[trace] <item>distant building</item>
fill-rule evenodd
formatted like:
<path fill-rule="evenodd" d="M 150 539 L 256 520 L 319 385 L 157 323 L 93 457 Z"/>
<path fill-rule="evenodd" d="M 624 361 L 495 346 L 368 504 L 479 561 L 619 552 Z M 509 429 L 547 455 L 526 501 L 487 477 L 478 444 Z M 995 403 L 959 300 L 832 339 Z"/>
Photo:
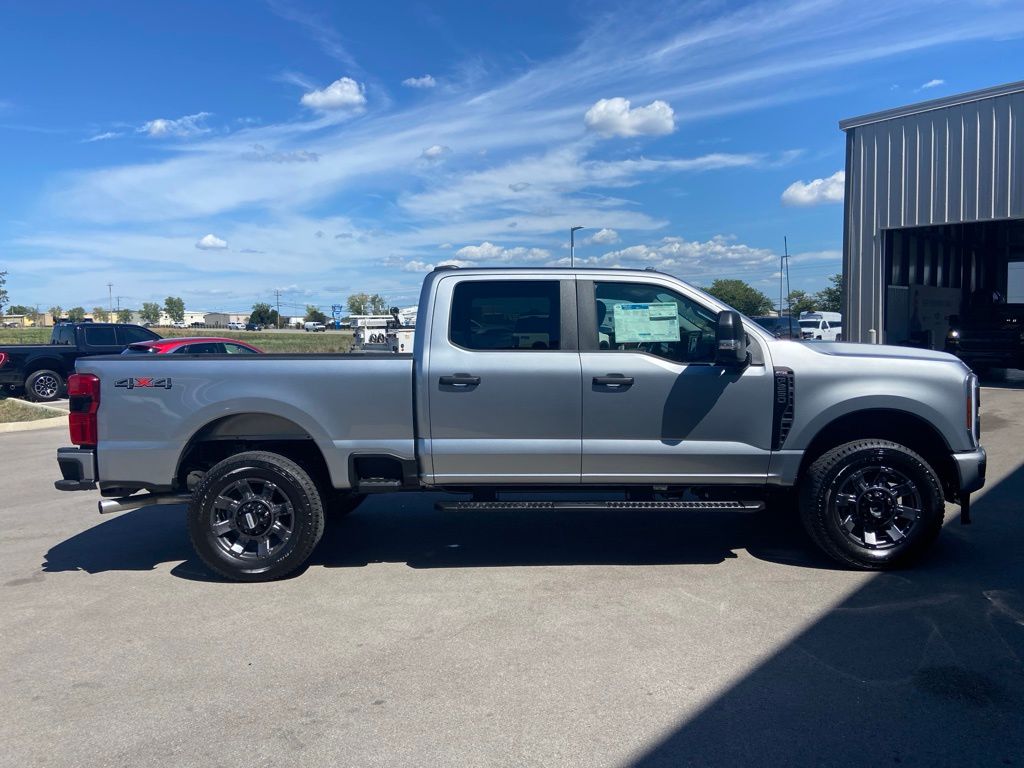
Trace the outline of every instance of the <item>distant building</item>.
<path fill-rule="evenodd" d="M 237 313 L 209 312 L 204 315 L 204 321 L 207 327 L 218 328 L 224 328 L 230 323 L 247 323 L 249 318 L 249 313 Z"/>

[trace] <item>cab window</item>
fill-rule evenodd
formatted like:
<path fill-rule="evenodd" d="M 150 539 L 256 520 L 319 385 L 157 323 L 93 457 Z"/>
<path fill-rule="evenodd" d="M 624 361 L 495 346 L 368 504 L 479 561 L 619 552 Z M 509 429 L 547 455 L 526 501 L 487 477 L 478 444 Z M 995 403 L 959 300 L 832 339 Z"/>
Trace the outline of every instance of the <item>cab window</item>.
<path fill-rule="evenodd" d="M 561 348 L 559 288 L 558 281 L 470 281 L 460 282 L 455 288 L 452 303 L 450 334 L 451 342 L 463 348 L 475 350 L 557 350 Z"/>
<path fill-rule="evenodd" d="M 717 313 L 675 292 L 658 285 L 635 283 L 597 282 L 595 286 L 596 314 L 596 328 L 591 332 L 597 335 L 598 348 L 603 351 L 616 352 L 643 352 L 679 363 L 710 363 L 714 361 L 716 337 Z"/>
<path fill-rule="evenodd" d="M 114 326 L 86 326 L 84 329 L 85 345 L 96 347 L 105 346 L 117 346 Z"/>
<path fill-rule="evenodd" d="M 247 355 L 256 354 L 254 350 L 239 344 L 225 343 L 224 347 L 227 354 L 232 354 Z"/>

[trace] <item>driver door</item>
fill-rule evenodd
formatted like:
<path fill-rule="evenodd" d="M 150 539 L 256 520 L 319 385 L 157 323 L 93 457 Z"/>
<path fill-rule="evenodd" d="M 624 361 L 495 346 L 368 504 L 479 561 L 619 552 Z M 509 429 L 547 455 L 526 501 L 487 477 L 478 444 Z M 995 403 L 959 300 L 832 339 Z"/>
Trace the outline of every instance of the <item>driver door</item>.
<path fill-rule="evenodd" d="M 767 352 L 756 348 L 755 363 L 741 370 L 714 364 L 717 311 L 684 294 L 669 279 L 618 276 L 608 280 L 578 280 L 579 334 L 582 380 L 582 483 L 587 484 L 727 484 L 767 478 L 770 455 L 773 408 L 773 376 L 763 357 Z"/>

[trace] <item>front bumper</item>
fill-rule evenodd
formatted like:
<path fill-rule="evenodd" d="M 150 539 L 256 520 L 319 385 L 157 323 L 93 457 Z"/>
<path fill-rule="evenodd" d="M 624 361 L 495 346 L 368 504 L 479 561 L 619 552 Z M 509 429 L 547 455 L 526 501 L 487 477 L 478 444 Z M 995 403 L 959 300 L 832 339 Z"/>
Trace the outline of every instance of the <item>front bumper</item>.
<path fill-rule="evenodd" d="M 54 482 L 55 489 L 65 491 L 88 490 L 96 490 L 96 461 L 95 448 L 82 448 L 64 447 L 57 450 L 57 459 L 63 479 Z"/>
<path fill-rule="evenodd" d="M 979 447 L 976 451 L 951 454 L 959 474 L 960 494 L 969 494 L 980 489 L 984 486 L 987 466 L 987 455 L 984 447 Z"/>

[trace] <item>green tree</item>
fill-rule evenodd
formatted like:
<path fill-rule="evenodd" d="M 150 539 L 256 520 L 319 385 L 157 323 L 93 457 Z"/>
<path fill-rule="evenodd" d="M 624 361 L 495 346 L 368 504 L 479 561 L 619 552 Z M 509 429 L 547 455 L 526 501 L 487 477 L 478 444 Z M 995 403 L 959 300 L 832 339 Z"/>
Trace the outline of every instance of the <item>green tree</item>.
<path fill-rule="evenodd" d="M 307 322 L 327 323 L 327 316 L 314 305 L 306 305 L 306 312 L 304 320 Z"/>
<path fill-rule="evenodd" d="M 349 296 L 347 302 L 347 308 L 350 314 L 358 315 L 377 314 L 384 314 L 387 309 L 387 303 L 385 299 L 378 294 L 357 293 Z"/>
<path fill-rule="evenodd" d="M 164 304 L 164 310 L 173 322 L 183 322 L 185 314 L 185 305 L 183 300 L 178 297 L 166 297 Z"/>
<path fill-rule="evenodd" d="M 101 307 L 94 307 L 92 314 L 93 319 L 97 322 L 109 322 L 109 315 L 108 310 Z"/>
<path fill-rule="evenodd" d="M 842 300 L 844 289 L 844 280 L 842 274 L 835 274 L 830 277 L 831 285 L 818 292 L 815 296 L 816 306 L 819 311 L 842 312 Z"/>
<path fill-rule="evenodd" d="M 28 315 L 32 309 L 28 307 L 23 305 L 11 305 L 6 309 L 6 314 L 13 315 Z"/>
<path fill-rule="evenodd" d="M 161 311 L 160 305 L 154 302 L 144 302 L 140 311 L 141 318 L 146 322 L 154 324 L 159 323 Z"/>
<path fill-rule="evenodd" d="M 126 308 L 118 309 L 116 313 L 117 317 L 117 322 L 126 324 L 132 322 L 133 310 Z"/>
<path fill-rule="evenodd" d="M 0 271 L 0 316 L 4 315 L 4 306 L 7 302 L 9 297 L 6 285 L 7 271 Z"/>
<path fill-rule="evenodd" d="M 54 325 L 61 320 L 63 316 L 63 308 L 59 305 L 55 305 L 50 308 L 49 311 L 53 319 Z"/>
<path fill-rule="evenodd" d="M 7 270 L 0 271 L 0 316 L 3 316 L 3 308 L 7 301 Z M 24 314 L 24 312 L 17 312 L 17 314 Z"/>
<path fill-rule="evenodd" d="M 791 310 L 792 316 L 797 317 L 803 312 L 808 311 L 814 311 L 816 307 L 817 296 L 809 294 L 805 291 L 797 289 L 790 292 L 788 299 L 788 306 Z"/>
<path fill-rule="evenodd" d="M 740 279 L 717 279 L 705 291 L 744 314 L 751 316 L 763 315 L 772 311 L 774 305 L 769 297 L 762 292 Z"/>
<path fill-rule="evenodd" d="M 70 321 L 76 323 L 83 321 L 86 313 L 83 307 L 78 306 L 72 308 L 67 311 L 67 316 Z"/>
<path fill-rule="evenodd" d="M 249 318 L 249 322 L 265 326 L 270 326 L 277 327 L 279 318 L 278 312 L 267 303 L 259 302 L 254 304 Z"/>

